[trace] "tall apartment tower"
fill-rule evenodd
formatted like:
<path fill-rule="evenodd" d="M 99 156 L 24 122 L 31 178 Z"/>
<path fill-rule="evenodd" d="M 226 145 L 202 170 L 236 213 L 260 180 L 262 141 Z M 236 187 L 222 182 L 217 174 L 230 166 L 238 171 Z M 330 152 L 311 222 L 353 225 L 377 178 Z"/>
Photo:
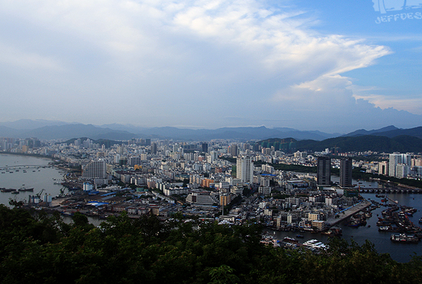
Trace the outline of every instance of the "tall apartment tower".
<path fill-rule="evenodd" d="M 208 153 L 208 144 L 204 142 L 204 144 L 203 142 L 201 146 L 202 148 L 202 152 L 207 153 Z"/>
<path fill-rule="evenodd" d="M 345 158 L 347 159 L 342 159 L 340 162 L 340 186 L 343 187 L 351 187 L 352 185 L 352 159 L 350 158 Z"/>
<path fill-rule="evenodd" d="M 236 177 L 242 181 L 240 182 L 248 183 L 252 183 L 253 181 L 253 168 L 254 166 L 251 157 L 247 156 L 237 157 L 236 170 Z"/>
<path fill-rule="evenodd" d="M 232 144 L 231 146 L 230 144 L 229 151 L 230 155 L 233 157 L 237 156 L 238 154 L 238 149 L 237 144 Z"/>
<path fill-rule="evenodd" d="M 389 168 L 389 176 L 398 177 L 397 172 L 397 167 L 399 164 L 403 164 L 408 167 L 412 166 L 411 165 L 411 155 L 407 154 L 394 153 L 389 155 L 389 164 L 388 162 Z"/>
<path fill-rule="evenodd" d="M 329 157 L 318 157 L 317 162 L 317 185 L 320 186 L 330 186 L 331 182 L 331 158 Z"/>
<path fill-rule="evenodd" d="M 151 154 L 155 155 L 156 153 L 157 155 L 158 150 L 157 143 L 153 142 L 152 144 L 151 142 Z"/>

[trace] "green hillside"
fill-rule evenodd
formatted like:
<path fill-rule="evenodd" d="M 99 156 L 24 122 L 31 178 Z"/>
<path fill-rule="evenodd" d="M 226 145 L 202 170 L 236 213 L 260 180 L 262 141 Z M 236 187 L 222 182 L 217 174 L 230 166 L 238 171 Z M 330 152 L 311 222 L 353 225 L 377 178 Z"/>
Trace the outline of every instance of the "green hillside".
<path fill-rule="evenodd" d="M 65 224 L 58 215 L 51 216 L 41 213 L 31 213 L 18 209 L 11 209 L 0 205 L 0 283 L 59 283 L 63 284 L 78 283 L 199 283 L 329 283 L 419 283 L 422 278 L 422 258 L 415 257 L 408 263 L 397 263 L 387 254 L 378 254 L 370 242 L 360 246 L 338 238 L 330 239 L 330 250 L 317 254 L 303 250 L 293 250 L 266 246 L 260 242 L 261 230 L 258 225 L 232 226 L 204 223 L 197 227 L 198 220 L 186 223 L 177 216 L 170 222 L 164 222 L 153 216 L 143 216 L 133 221 L 125 215 L 110 218 L 98 227 L 88 224 L 86 217 L 78 213 L 73 218 L 74 224 Z"/>

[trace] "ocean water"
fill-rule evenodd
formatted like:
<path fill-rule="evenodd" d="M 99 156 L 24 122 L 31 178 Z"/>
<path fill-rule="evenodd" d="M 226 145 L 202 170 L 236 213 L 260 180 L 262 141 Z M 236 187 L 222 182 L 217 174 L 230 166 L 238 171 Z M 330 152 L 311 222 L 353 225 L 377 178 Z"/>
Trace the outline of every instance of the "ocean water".
<path fill-rule="evenodd" d="M 11 188 L 18 189 L 22 187 L 29 188 L 34 188 L 34 192 L 21 192 L 18 194 L 13 194 L 9 192 L 0 192 L 0 203 L 9 206 L 10 199 L 19 201 L 28 200 L 30 195 L 34 195 L 41 192 L 43 189 L 43 195 L 46 193 L 52 196 L 57 196 L 63 187 L 59 184 L 53 184 L 56 182 L 60 182 L 63 178 L 63 173 L 55 167 L 48 167 L 48 163 L 52 161 L 46 158 L 42 158 L 27 156 L 0 154 L 0 188 Z M 25 168 L 27 165 L 36 167 Z M 7 171 L 3 168 L 10 167 Z"/>
<path fill-rule="evenodd" d="M 387 207 L 380 207 L 373 211 L 372 212 L 372 217 L 367 220 L 367 225 L 364 227 L 358 227 L 356 228 L 345 226 L 344 222 L 336 226 L 342 227 L 342 237 L 350 243 L 352 239 L 361 245 L 367 240 L 373 243 L 378 253 L 388 253 L 395 260 L 399 262 L 409 262 L 414 255 L 422 256 L 422 241 L 416 244 L 408 243 L 395 243 L 390 240 L 391 232 L 379 232 L 376 224 L 381 213 Z M 422 216 L 422 194 L 387 194 L 392 200 L 397 200 L 399 205 L 404 205 L 413 207 L 419 210 L 412 216 L 408 218 L 416 225 L 420 227 L 422 226 L 417 222 Z M 274 232 L 275 236 L 280 240 L 287 236 L 295 238 L 297 234 L 303 235 L 304 239 L 297 239 L 301 242 L 304 242 L 310 239 L 317 239 L 327 244 L 329 238 L 328 236 L 319 234 L 287 232 Z M 362 196 L 367 199 L 375 200 L 379 202 L 381 198 L 377 198 L 375 193 L 363 193 Z"/>

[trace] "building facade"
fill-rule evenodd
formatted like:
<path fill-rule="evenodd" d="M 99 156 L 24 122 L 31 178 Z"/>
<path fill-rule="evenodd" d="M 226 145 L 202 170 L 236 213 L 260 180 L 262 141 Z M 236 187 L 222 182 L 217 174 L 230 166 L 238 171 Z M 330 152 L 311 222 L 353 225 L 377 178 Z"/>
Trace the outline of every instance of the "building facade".
<path fill-rule="evenodd" d="M 352 159 L 350 158 L 345 158 L 347 159 L 342 159 L 340 162 L 340 186 L 343 187 L 351 187 L 352 185 Z"/>
<path fill-rule="evenodd" d="M 317 185 L 320 186 L 330 186 L 331 182 L 331 158 L 329 157 L 318 157 L 317 160 Z"/>
<path fill-rule="evenodd" d="M 253 181 L 253 163 L 251 157 L 247 156 L 242 156 L 237 158 L 236 169 L 236 177 L 242 181 L 240 182 L 247 183 L 252 183 Z"/>

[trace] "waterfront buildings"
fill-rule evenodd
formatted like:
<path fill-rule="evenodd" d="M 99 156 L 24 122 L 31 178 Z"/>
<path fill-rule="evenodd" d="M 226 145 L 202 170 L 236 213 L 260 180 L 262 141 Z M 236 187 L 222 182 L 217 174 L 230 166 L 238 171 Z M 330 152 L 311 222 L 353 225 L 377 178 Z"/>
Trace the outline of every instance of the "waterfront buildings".
<path fill-rule="evenodd" d="M 411 155 L 409 154 L 393 153 L 394 154 L 389 154 L 389 176 L 401 178 L 405 176 L 404 175 L 408 173 L 411 166 Z"/>

